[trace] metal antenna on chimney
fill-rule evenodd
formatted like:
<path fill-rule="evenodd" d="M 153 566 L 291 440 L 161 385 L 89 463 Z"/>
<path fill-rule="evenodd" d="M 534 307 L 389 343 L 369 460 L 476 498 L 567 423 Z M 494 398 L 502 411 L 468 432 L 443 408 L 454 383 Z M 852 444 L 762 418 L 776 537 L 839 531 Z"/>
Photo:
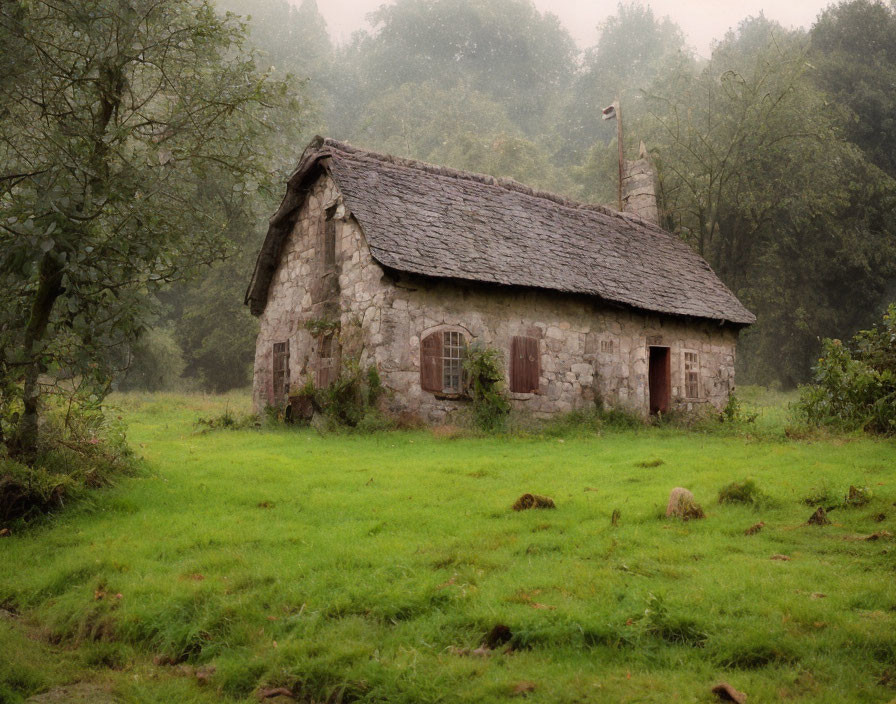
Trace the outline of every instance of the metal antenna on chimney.
<path fill-rule="evenodd" d="M 622 213 L 623 207 L 622 186 L 624 165 L 623 142 L 623 134 L 620 102 L 618 96 L 610 106 L 602 110 L 602 119 L 607 120 L 612 119 L 616 119 L 617 123 L 618 163 L 618 210 Z"/>

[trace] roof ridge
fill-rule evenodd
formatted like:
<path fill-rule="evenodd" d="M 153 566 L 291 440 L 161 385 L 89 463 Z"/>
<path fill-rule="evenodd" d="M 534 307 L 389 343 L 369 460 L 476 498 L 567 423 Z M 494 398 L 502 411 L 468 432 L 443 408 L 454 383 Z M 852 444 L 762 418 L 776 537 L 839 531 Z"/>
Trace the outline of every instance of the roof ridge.
<path fill-rule="evenodd" d="M 496 177 L 486 174 L 446 167 L 418 160 L 361 149 L 348 143 L 331 138 L 317 137 L 313 143 L 320 151 L 328 147 L 350 155 L 355 158 L 368 159 L 419 170 L 429 174 L 469 181 L 480 184 L 494 186 L 525 195 L 550 201 L 556 204 L 578 210 L 588 210 L 659 229 L 657 225 L 649 222 L 634 214 L 621 212 L 603 205 L 586 203 L 570 199 L 562 195 L 547 191 L 533 188 L 509 177 Z"/>

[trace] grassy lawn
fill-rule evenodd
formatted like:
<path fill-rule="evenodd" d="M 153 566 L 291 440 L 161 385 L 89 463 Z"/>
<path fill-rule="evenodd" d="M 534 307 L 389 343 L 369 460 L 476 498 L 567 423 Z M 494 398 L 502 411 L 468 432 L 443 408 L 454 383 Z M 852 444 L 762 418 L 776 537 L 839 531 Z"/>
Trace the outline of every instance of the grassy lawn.
<path fill-rule="evenodd" d="M 288 687 L 300 701 L 491 702 L 524 697 L 533 702 L 712 702 L 711 686 L 723 680 L 749 694 L 751 702 L 888 702 L 896 698 L 896 541 L 856 539 L 883 530 L 896 534 L 896 443 L 851 437 L 793 441 L 784 437 L 781 403 L 763 410 L 754 433 L 700 433 L 663 428 L 539 437 L 455 438 L 417 432 L 322 436 L 313 430 L 284 429 L 196 432 L 196 417 L 246 407 L 246 397 L 118 396 L 144 470 L 51 521 L 0 542 L 0 629 L 0 701 L 15 701 L 57 685 L 84 681 L 127 702 L 256 701 L 259 687 Z M 871 487 L 874 499 L 867 506 L 832 510 L 830 527 L 807 526 L 809 496 L 827 493 L 833 506 L 852 484 Z M 707 519 L 685 523 L 662 518 L 670 489 L 687 486 L 706 510 Z M 716 502 L 722 485 L 751 477 L 770 498 L 760 507 Z M 509 507 L 524 492 L 548 494 L 558 509 L 515 513 Z M 497 624 L 509 628 L 510 643 L 483 654 L 473 653 Z M 760 520 L 766 527 L 752 536 L 743 531 Z"/>

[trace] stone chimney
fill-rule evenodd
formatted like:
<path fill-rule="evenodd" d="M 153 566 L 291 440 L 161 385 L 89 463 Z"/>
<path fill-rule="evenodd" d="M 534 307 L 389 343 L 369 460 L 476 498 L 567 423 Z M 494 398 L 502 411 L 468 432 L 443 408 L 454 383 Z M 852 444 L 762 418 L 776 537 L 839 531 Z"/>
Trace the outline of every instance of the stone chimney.
<path fill-rule="evenodd" d="M 644 142 L 641 141 L 639 151 L 639 158 L 634 161 L 625 161 L 624 174 L 622 186 L 623 211 L 640 216 L 644 220 L 654 224 L 659 223 L 656 195 L 656 172 L 649 158 Z"/>

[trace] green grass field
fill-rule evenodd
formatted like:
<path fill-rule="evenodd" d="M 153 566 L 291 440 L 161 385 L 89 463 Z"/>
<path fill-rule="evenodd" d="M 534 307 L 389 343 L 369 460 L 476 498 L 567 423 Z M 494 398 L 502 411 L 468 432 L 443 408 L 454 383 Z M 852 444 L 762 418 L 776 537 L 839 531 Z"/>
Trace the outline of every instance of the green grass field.
<path fill-rule="evenodd" d="M 322 436 L 310 428 L 197 432 L 195 420 L 225 409 L 246 410 L 246 397 L 117 396 L 144 469 L 51 520 L 0 542 L 0 701 L 18 701 L 56 686 L 82 682 L 127 702 L 257 701 L 259 688 L 286 687 L 303 702 L 497 702 L 523 698 L 535 702 L 713 702 L 712 685 L 725 680 L 757 702 L 889 702 L 896 697 L 896 540 L 858 540 L 880 530 L 896 534 L 896 443 L 849 436 L 794 440 L 784 437 L 781 400 L 763 410 L 753 430 L 702 432 L 666 428 L 494 438 L 438 436 L 426 431 Z M 831 511 L 832 526 L 807 526 L 809 496 L 827 495 L 825 506 L 841 501 L 851 484 L 871 487 L 871 504 Z M 670 489 L 687 486 L 706 510 L 706 520 L 684 522 L 662 518 Z M 769 498 L 758 507 L 716 502 L 722 485 L 752 477 Z M 545 493 L 556 500 L 557 510 L 513 512 L 510 505 L 523 492 Z M 473 653 L 497 624 L 509 628 L 510 642 L 491 651 Z M 760 520 L 765 529 L 748 537 L 743 531 Z"/>

